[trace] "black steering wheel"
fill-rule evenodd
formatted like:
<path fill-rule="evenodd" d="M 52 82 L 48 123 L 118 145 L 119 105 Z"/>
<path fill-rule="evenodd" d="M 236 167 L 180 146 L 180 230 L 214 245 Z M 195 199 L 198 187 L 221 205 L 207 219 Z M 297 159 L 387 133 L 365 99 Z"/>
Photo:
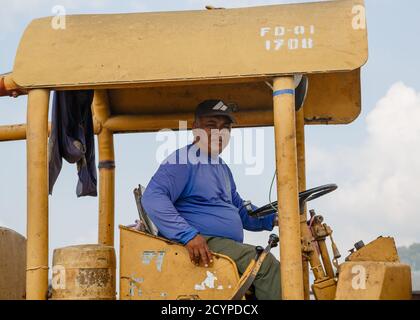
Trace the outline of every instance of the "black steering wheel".
<path fill-rule="evenodd" d="M 319 198 L 336 190 L 339 187 L 335 184 L 330 184 L 315 188 L 299 193 L 299 199 L 300 215 L 307 201 L 308 202 Z M 253 217 L 263 217 L 275 213 L 278 209 L 278 203 L 279 202 L 275 201 L 253 211 L 248 211 L 248 214 Z"/>

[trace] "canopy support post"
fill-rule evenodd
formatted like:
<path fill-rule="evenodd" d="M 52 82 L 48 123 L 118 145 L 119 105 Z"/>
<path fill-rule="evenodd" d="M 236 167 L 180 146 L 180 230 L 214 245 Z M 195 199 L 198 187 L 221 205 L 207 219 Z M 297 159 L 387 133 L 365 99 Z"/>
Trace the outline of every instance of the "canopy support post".
<path fill-rule="evenodd" d="M 114 152 L 113 133 L 105 128 L 98 137 L 99 150 L 99 222 L 98 243 L 109 246 L 114 246 L 115 204 L 115 171 Z"/>
<path fill-rule="evenodd" d="M 279 218 L 280 242 L 281 279 L 282 297 L 285 300 L 304 300 L 301 241 L 298 197 L 298 182 L 295 111 L 294 78 L 293 76 L 282 77 L 274 78 L 273 85 L 274 122 L 276 154 L 277 186 L 279 208 L 278 212 Z"/>
<path fill-rule="evenodd" d="M 48 128 L 49 90 L 41 89 L 34 89 L 29 92 L 28 100 L 27 119 L 27 128 L 26 132 L 27 138 L 27 259 L 26 282 L 26 298 L 29 300 L 46 300 L 48 291 L 48 264 L 49 266 L 48 219 L 49 215 L 48 208 L 48 158 L 47 154 Z"/>
<path fill-rule="evenodd" d="M 306 190 L 306 170 L 305 147 L 305 129 L 304 106 L 296 113 L 296 137 L 297 151 L 298 173 L 298 182 L 299 192 L 302 192 Z M 310 289 L 309 270 L 308 259 L 305 257 L 302 261 L 303 274 L 304 290 L 304 296 L 305 300 L 310 300 Z M 311 236 L 308 234 L 307 221 L 307 209 L 305 204 L 300 213 L 300 218 L 301 232 L 302 238 L 307 238 Z M 303 239 L 304 244 L 306 239 Z"/>
<path fill-rule="evenodd" d="M 103 127 L 103 125 L 110 116 L 110 109 L 107 91 L 105 90 L 95 90 L 93 106 L 94 119 L 99 122 L 100 129 L 98 135 L 99 165 L 99 207 L 98 230 L 98 243 L 109 246 L 114 246 L 114 242 L 115 206 L 114 207 L 115 199 L 115 162 L 113 136 L 113 132 Z"/>

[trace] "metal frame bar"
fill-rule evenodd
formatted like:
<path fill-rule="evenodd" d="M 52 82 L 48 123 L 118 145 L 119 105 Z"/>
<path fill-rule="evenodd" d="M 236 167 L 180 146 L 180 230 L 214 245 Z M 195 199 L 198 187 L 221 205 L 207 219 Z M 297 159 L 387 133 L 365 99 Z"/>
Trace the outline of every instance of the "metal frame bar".
<path fill-rule="evenodd" d="M 306 190 L 306 172 L 305 137 L 305 125 L 304 106 L 296 113 L 296 137 L 297 155 L 298 177 L 298 182 L 299 192 L 302 192 Z M 305 300 L 310 300 L 310 287 L 309 270 L 308 259 L 302 259 L 303 278 L 304 290 L 304 296 Z M 302 239 L 307 233 L 307 211 L 306 206 L 301 213 L 300 218 L 300 223 L 301 233 Z"/>
<path fill-rule="evenodd" d="M 282 297 L 285 300 L 304 300 L 303 278 L 301 244 L 299 209 L 298 196 L 298 180 L 297 157 L 295 111 L 294 80 L 293 76 L 277 77 L 273 79 L 274 120 L 276 155 L 277 183 L 277 188 L 279 208 L 278 212 L 279 218 L 280 242 L 281 277 Z"/>
<path fill-rule="evenodd" d="M 42 89 L 36 89 L 29 92 L 28 100 L 27 121 L 27 221 L 27 260 L 26 283 L 26 298 L 29 300 L 43 300 L 47 299 L 48 287 L 49 229 L 48 218 L 49 216 L 48 199 L 48 159 L 47 155 L 48 125 L 49 91 Z"/>
<path fill-rule="evenodd" d="M 99 162 L 99 206 L 98 229 L 98 243 L 103 245 L 114 246 L 115 207 L 115 162 L 113 132 L 103 126 L 110 116 L 110 108 L 107 90 L 95 90 L 94 98 L 92 106 L 95 122 L 97 122 L 99 127 L 98 138 Z"/>

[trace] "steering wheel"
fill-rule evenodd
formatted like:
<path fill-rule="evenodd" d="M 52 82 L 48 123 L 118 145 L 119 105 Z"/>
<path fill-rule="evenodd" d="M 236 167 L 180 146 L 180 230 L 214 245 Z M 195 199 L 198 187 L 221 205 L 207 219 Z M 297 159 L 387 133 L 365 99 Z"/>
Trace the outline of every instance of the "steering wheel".
<path fill-rule="evenodd" d="M 312 201 L 332 192 L 336 190 L 339 187 L 335 184 L 330 184 L 304 191 L 299 194 L 299 200 L 300 214 L 302 211 L 306 202 Z M 272 214 L 278 210 L 278 203 L 279 202 L 275 201 L 253 211 L 248 211 L 248 214 L 253 217 L 263 217 Z"/>

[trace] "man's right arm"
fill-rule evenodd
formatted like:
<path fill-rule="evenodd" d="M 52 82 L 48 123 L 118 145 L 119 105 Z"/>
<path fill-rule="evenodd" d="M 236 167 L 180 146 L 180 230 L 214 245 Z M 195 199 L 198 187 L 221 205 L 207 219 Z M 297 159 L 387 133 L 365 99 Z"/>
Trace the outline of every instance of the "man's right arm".
<path fill-rule="evenodd" d="M 179 213 L 173 204 L 179 197 L 187 184 L 189 176 L 188 165 L 184 164 L 162 164 L 151 180 L 144 193 L 141 200 L 143 207 L 162 235 L 168 239 L 184 244 L 189 253 L 190 258 L 193 263 L 198 265 L 201 259 L 206 267 L 212 262 L 212 255 L 207 245 L 206 241 Z"/>
<path fill-rule="evenodd" d="M 160 233 L 167 239 L 185 244 L 195 237 L 199 232 L 189 224 L 178 212 L 174 204 L 181 194 L 188 181 L 189 174 L 188 164 L 162 164 L 149 183 L 143 195 L 141 200 L 143 207 L 153 222 L 157 227 Z"/>

